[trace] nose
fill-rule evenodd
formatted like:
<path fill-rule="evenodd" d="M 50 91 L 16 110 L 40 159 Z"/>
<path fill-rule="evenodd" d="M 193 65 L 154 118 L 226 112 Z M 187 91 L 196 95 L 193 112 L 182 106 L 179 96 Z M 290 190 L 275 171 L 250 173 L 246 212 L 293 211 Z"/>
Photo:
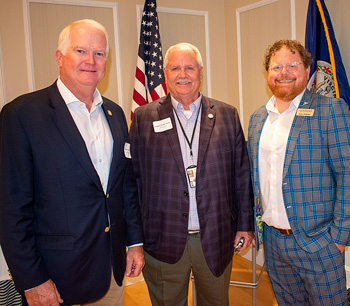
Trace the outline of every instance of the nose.
<path fill-rule="evenodd" d="M 86 53 L 85 62 L 89 64 L 93 64 L 95 63 L 95 59 L 94 54 L 93 52 L 88 52 Z"/>
<path fill-rule="evenodd" d="M 279 72 L 284 74 L 285 73 L 289 73 L 289 68 L 288 70 L 287 65 L 283 65 L 282 68 L 283 69 Z"/>
<path fill-rule="evenodd" d="M 182 77 L 186 76 L 186 70 L 183 68 L 182 67 L 179 71 L 179 76 Z"/>

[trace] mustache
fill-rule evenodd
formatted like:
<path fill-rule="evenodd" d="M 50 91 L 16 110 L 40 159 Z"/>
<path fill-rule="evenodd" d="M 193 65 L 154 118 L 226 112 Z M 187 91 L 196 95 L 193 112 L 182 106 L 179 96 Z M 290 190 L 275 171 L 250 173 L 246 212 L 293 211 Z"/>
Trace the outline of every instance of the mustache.
<path fill-rule="evenodd" d="M 189 83 L 192 81 L 188 78 L 183 78 L 179 79 L 175 82 L 178 84 L 184 84 Z"/>

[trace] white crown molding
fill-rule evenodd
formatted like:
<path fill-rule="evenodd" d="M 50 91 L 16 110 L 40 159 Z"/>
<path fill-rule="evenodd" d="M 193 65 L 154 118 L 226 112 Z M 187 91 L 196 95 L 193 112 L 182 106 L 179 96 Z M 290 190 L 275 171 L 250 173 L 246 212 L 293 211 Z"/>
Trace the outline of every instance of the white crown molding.
<path fill-rule="evenodd" d="M 61 5 L 80 6 L 84 6 L 104 8 L 108 8 L 112 9 L 113 15 L 114 31 L 115 47 L 116 71 L 117 75 L 118 97 L 118 104 L 122 107 L 124 107 L 123 89 L 122 82 L 121 54 L 120 49 L 119 21 L 118 16 L 118 4 L 110 2 L 104 2 L 89 0 L 74 0 L 70 1 L 66 0 L 22 0 L 23 2 L 24 23 L 25 33 L 25 40 L 26 52 L 28 75 L 29 90 L 34 92 L 35 88 L 35 83 L 33 62 L 32 47 L 31 33 L 30 22 L 30 11 L 29 9 L 30 3 L 37 3 L 50 4 Z"/>
<path fill-rule="evenodd" d="M 237 37 L 237 43 L 238 65 L 238 72 L 239 94 L 240 116 L 241 123 L 244 127 L 244 112 L 243 101 L 242 66 L 242 61 L 241 38 L 240 15 L 241 13 L 260 8 L 260 7 L 265 6 L 279 1 L 281 0 L 263 0 L 246 6 L 244 6 L 236 9 L 236 15 Z M 296 27 L 295 0 L 290 0 L 291 14 L 291 35 L 292 39 L 296 39 Z"/>
<path fill-rule="evenodd" d="M 188 15 L 203 16 L 205 24 L 205 33 L 206 57 L 207 61 L 206 66 L 207 92 L 208 97 L 211 97 L 212 93 L 211 70 L 210 44 L 209 33 L 209 15 L 208 11 L 192 10 L 164 7 L 157 7 L 157 12 Z M 138 33 L 137 41 L 139 41 L 140 34 L 139 36 L 141 18 L 144 5 L 136 5 L 137 13 L 137 35 Z"/>

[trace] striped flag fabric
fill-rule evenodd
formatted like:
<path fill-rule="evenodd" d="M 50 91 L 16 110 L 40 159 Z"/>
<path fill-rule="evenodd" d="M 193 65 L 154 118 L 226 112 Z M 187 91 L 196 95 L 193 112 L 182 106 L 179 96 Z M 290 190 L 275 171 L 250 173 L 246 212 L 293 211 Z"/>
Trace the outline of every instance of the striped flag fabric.
<path fill-rule="evenodd" d="M 131 111 L 131 121 L 136 108 L 150 102 L 154 101 L 167 94 L 167 92 L 163 69 L 163 59 L 157 12 L 156 0 L 146 0 L 144 6 L 141 24 L 137 63 Z"/>
<path fill-rule="evenodd" d="M 313 62 L 310 68 L 310 76 L 308 85 L 308 89 L 312 92 L 315 92 L 325 96 L 341 98 L 345 100 L 350 107 L 350 90 L 348 80 L 334 32 L 329 13 L 323 0 L 309 0 L 309 3 L 307 16 L 305 38 L 305 47 L 312 54 Z"/>

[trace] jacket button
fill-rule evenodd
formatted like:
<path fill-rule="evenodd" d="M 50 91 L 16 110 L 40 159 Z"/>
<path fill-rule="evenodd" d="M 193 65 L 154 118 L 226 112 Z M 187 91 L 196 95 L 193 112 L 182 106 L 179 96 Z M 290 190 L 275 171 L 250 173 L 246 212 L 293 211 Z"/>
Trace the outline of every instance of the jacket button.
<path fill-rule="evenodd" d="M 182 216 L 184 219 L 187 219 L 188 215 L 187 213 L 183 213 Z"/>
<path fill-rule="evenodd" d="M 188 196 L 190 194 L 186 191 L 185 190 L 183 194 L 185 195 L 183 196 Z"/>
<path fill-rule="evenodd" d="M 106 194 L 107 200 L 109 198 L 109 194 L 110 193 Z"/>
<path fill-rule="evenodd" d="M 106 227 L 105 230 L 106 234 L 108 231 L 109 233 L 110 227 Z"/>

